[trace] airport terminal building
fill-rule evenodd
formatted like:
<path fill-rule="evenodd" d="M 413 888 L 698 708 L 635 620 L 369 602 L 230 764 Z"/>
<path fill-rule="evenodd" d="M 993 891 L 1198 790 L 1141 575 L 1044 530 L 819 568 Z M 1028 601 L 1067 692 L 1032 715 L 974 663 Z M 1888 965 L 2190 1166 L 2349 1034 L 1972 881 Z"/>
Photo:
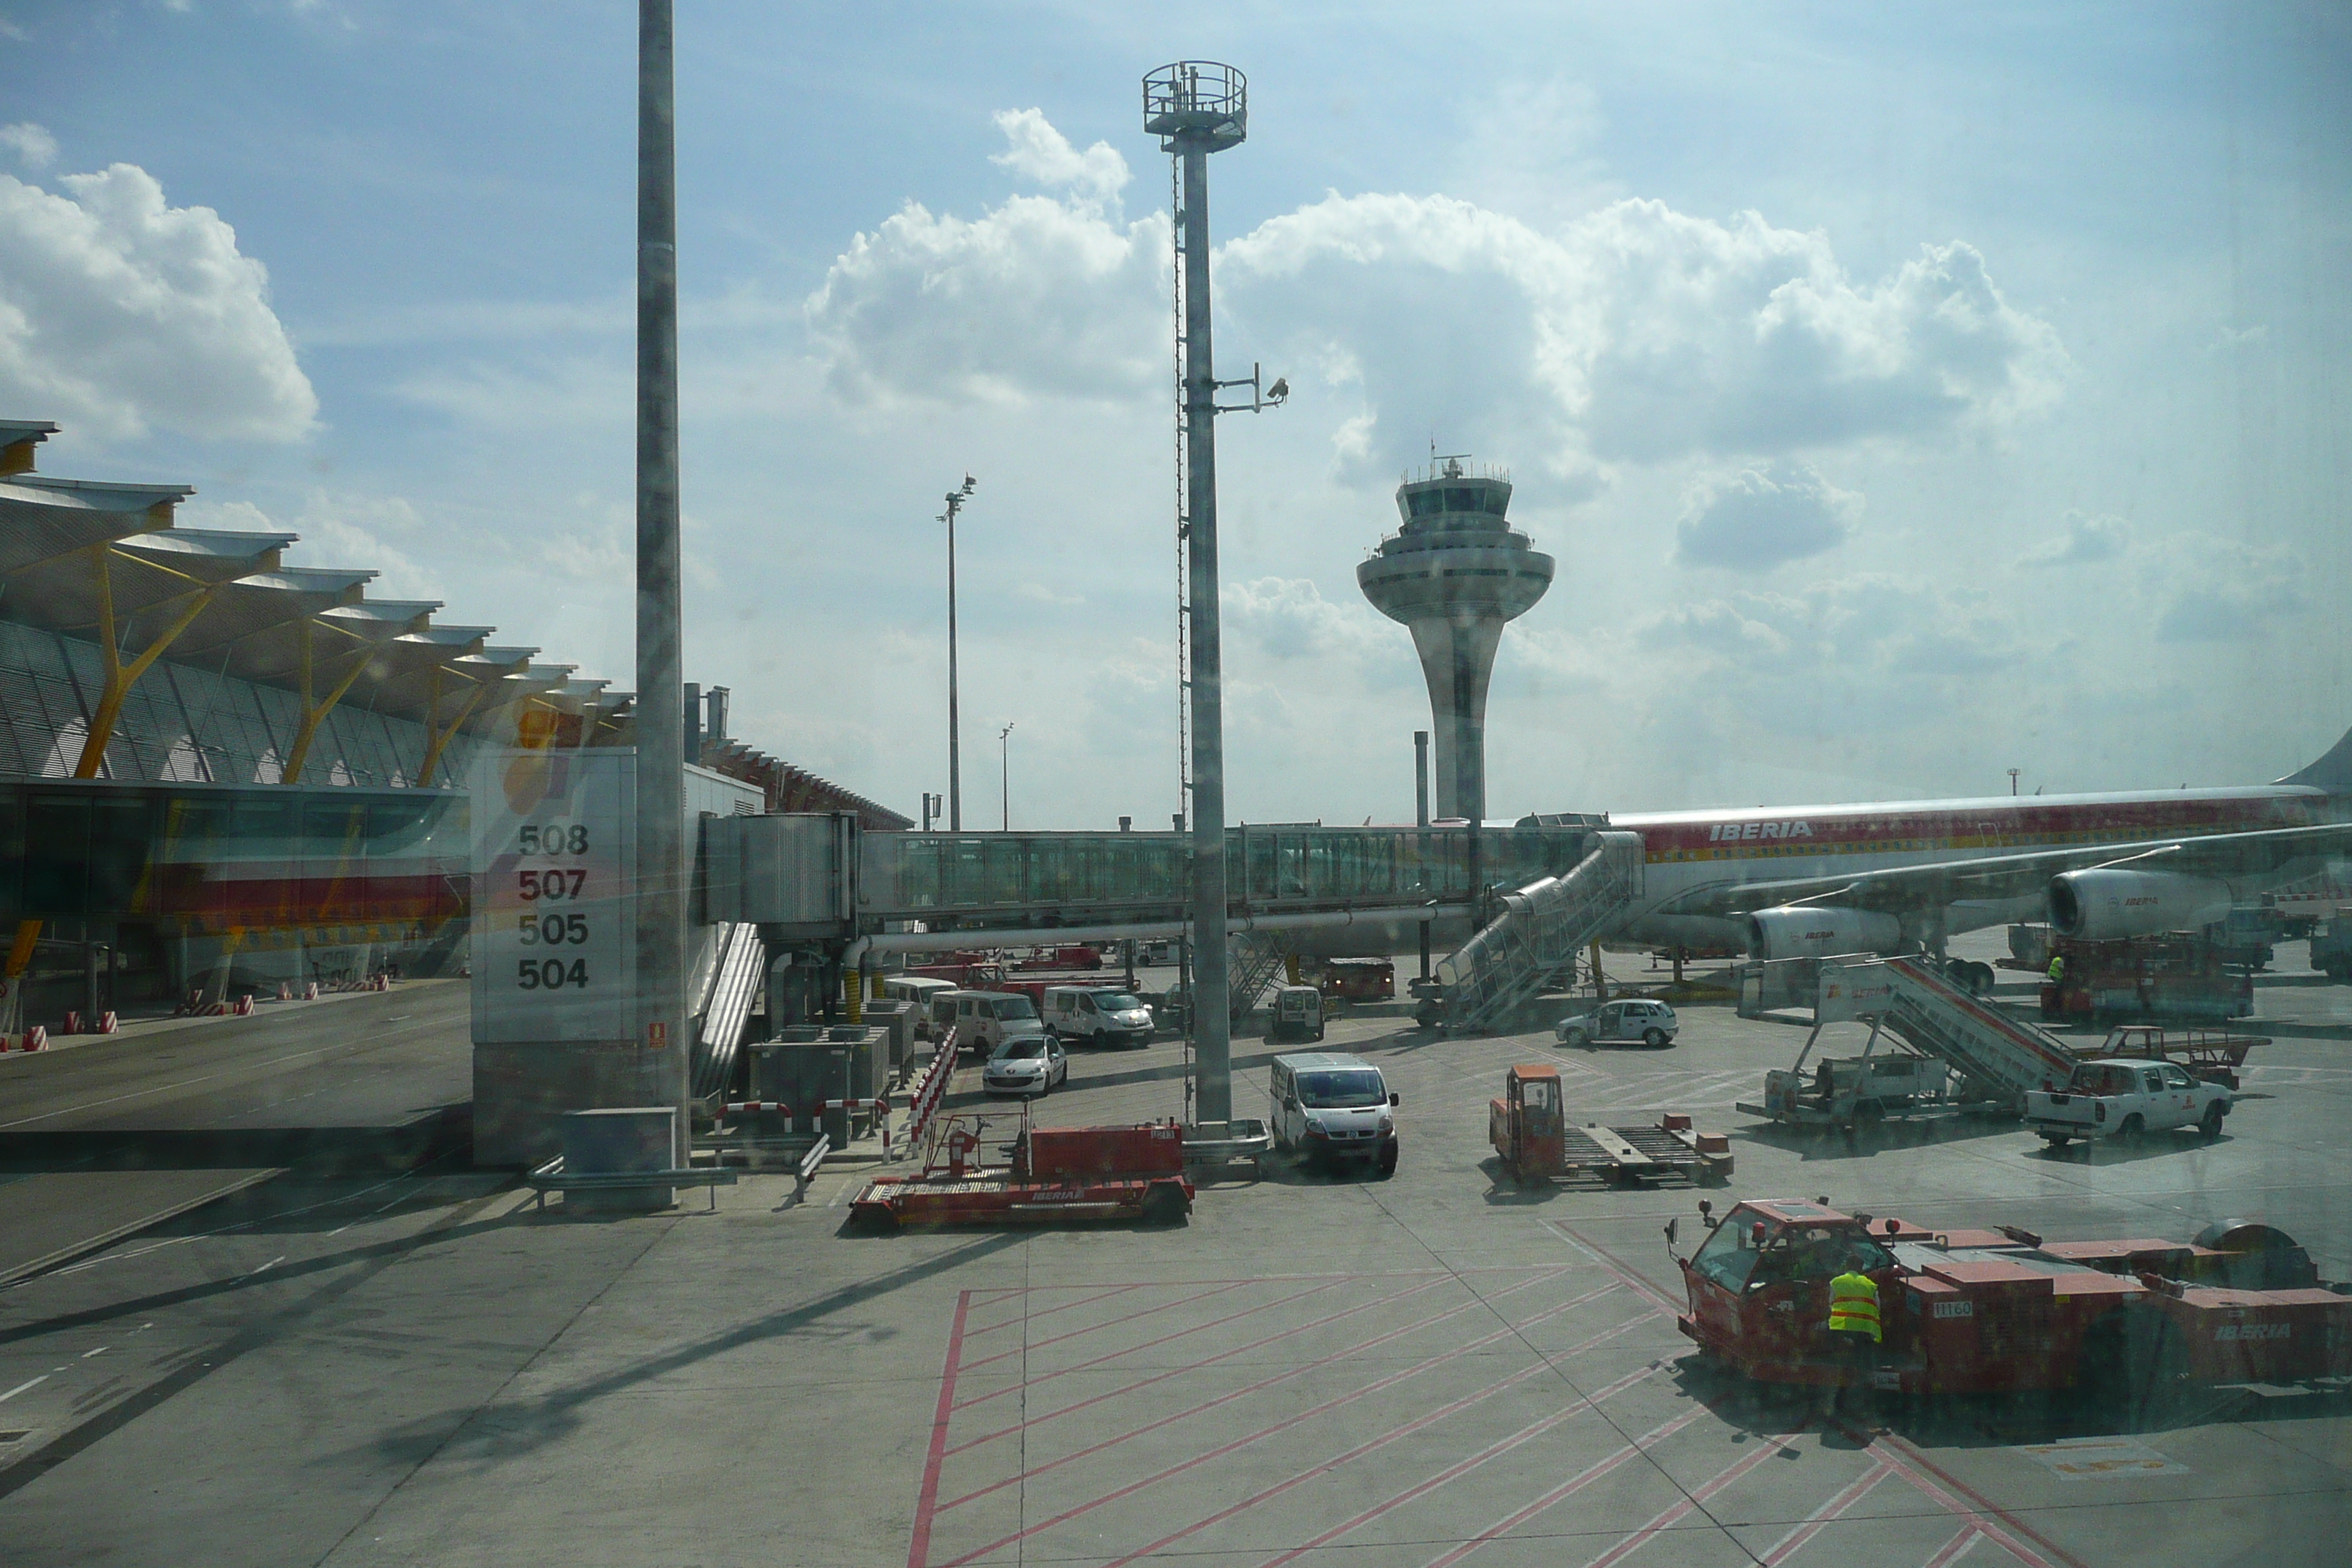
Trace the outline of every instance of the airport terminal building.
<path fill-rule="evenodd" d="M 441 604 L 372 596 L 373 570 L 300 564 L 296 535 L 179 528 L 173 511 L 193 488 L 58 479 L 37 472 L 37 451 L 54 424 L 0 420 L 0 1027 L 57 1022 L 68 1010 L 157 1011 L 288 984 L 353 982 L 387 967 L 421 974 L 462 964 L 468 904 L 465 779 L 478 747 L 633 745 L 632 697 L 530 647 L 499 643 L 495 626 L 436 622 Z M 688 758 L 761 788 L 770 810 L 852 812 L 870 830 L 910 827 L 908 818 L 726 736 L 724 689 L 689 702 Z"/>

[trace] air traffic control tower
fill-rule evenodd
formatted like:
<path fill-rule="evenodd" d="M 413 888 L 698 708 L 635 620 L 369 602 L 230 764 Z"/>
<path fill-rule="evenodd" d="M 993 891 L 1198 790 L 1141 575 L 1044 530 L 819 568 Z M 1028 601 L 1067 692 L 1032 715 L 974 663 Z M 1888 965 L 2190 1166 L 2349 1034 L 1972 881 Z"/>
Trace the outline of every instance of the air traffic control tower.
<path fill-rule="evenodd" d="M 1436 755 L 1434 816 L 1482 820 L 1486 811 L 1484 758 L 1485 714 L 1492 668 L 1504 626 L 1536 605 L 1551 584 L 1556 563 L 1505 521 L 1513 488 L 1506 477 L 1466 471 L 1461 456 L 1436 460 L 1426 477 L 1401 484 L 1396 498 L 1403 526 L 1357 568 L 1360 585 L 1376 609 L 1411 628 L 1432 701 Z"/>

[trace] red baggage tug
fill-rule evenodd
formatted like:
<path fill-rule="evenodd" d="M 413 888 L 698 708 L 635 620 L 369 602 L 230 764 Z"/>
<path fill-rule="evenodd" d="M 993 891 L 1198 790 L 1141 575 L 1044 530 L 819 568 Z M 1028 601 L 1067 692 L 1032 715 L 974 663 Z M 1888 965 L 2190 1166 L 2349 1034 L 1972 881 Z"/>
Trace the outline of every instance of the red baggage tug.
<path fill-rule="evenodd" d="M 920 1224 L 1055 1222 L 1083 1218 L 1131 1218 L 1151 1223 L 1180 1224 L 1189 1216 L 1195 1190 L 1184 1169 L 1182 1129 L 1173 1122 L 1064 1129 L 1025 1127 L 1012 1143 L 1010 1165 L 991 1167 L 979 1163 L 988 1117 L 959 1115 L 939 1123 L 926 1147 L 924 1171 L 919 1175 L 877 1178 L 852 1202 L 852 1220 L 882 1228 Z"/>
<path fill-rule="evenodd" d="M 2020 1228 L 1932 1231 L 1898 1219 L 1850 1215 L 1801 1201 L 1740 1202 L 1681 1265 L 1691 1310 L 1677 1321 L 1683 1333 L 1745 1375 L 1761 1382 L 1820 1385 L 1856 1380 L 1858 1372 L 1827 1343 L 1830 1280 L 1850 1268 L 1871 1276 L 1879 1286 L 1885 1338 L 1871 1379 L 1876 1387 L 1910 1393 L 1980 1393 L 2080 1387 L 2158 1389 L 2180 1382 L 2284 1384 L 2352 1376 L 2352 1296 L 2321 1284 L 2308 1254 L 2283 1233 L 2263 1225 L 2230 1220 L 2210 1227 L 2193 1244 L 2142 1239 L 2051 1243 Z"/>

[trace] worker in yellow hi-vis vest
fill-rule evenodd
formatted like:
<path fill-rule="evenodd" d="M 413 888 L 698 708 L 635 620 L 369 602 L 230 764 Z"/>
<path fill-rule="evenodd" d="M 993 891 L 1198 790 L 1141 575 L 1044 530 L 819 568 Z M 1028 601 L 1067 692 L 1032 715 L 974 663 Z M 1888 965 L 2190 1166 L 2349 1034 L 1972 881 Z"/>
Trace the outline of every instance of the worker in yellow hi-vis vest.
<path fill-rule="evenodd" d="M 1851 1407 L 1868 1418 L 1874 1408 L 1873 1383 L 1883 1337 L 1878 1284 L 1869 1276 L 1848 1268 L 1831 1280 L 1829 1338 L 1832 1360 L 1838 1369 L 1839 1384 L 1830 1406 L 1832 1415 L 1846 1414 Z M 1859 1390 L 1858 1404 L 1850 1407 L 1847 1395 L 1850 1390 Z"/>

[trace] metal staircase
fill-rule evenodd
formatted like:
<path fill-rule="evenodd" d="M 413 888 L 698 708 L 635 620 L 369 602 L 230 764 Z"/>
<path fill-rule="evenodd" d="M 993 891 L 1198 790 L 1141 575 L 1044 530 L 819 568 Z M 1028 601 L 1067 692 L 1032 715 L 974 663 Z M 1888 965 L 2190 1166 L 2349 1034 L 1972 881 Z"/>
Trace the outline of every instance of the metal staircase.
<path fill-rule="evenodd" d="M 1929 958 L 1904 957 L 1840 966 L 1861 1011 L 1869 1011 L 1878 984 L 1885 988 L 1885 1001 L 1876 1003 L 1880 1025 L 1925 1054 L 1941 1060 L 1991 1089 L 1993 1097 L 2021 1102 L 2025 1091 L 2066 1085 L 2079 1058 L 2062 1040 L 1970 994 L 1937 971 Z"/>
<path fill-rule="evenodd" d="M 1579 956 L 1589 944 L 1607 935 L 1642 889 L 1645 851 L 1638 833 L 1604 831 L 1592 835 L 1592 847 L 1581 862 L 1563 876 L 1547 878 L 1503 897 L 1504 911 L 1435 969 L 1442 989 L 1444 1026 L 1454 1034 L 1490 1028 L 1511 1011 L 1558 983 L 1563 973 L 1572 976 Z"/>
<path fill-rule="evenodd" d="M 1259 1001 L 1268 984 L 1283 968 L 1286 954 L 1275 933 L 1253 931 L 1243 934 L 1233 942 L 1234 964 L 1229 995 L 1230 1008 L 1229 1027 L 1238 1027 Z"/>
<path fill-rule="evenodd" d="M 692 1062 L 692 1093 L 698 1098 L 709 1098 L 724 1091 L 731 1077 L 748 1019 L 760 987 L 764 950 L 756 923 L 745 921 L 724 924 L 719 937 L 719 952 L 707 995 L 697 1024 Z"/>

